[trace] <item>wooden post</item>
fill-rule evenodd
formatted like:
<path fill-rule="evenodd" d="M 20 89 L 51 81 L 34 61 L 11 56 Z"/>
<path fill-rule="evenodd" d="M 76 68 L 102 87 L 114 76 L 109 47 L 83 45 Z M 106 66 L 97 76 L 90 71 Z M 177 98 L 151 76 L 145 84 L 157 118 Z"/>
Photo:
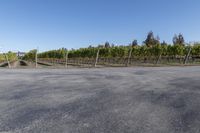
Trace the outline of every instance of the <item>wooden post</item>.
<path fill-rule="evenodd" d="M 68 68 L 68 51 L 66 51 L 65 63 L 65 67 Z"/>
<path fill-rule="evenodd" d="M 156 66 L 158 64 L 161 58 L 162 54 L 162 52 L 158 57 L 158 58 L 156 62 Z"/>
<path fill-rule="evenodd" d="M 187 64 L 188 60 L 189 57 L 192 49 L 191 46 L 184 60 L 184 64 Z"/>
<path fill-rule="evenodd" d="M 8 64 L 8 68 L 11 68 L 10 62 L 9 62 L 8 57 L 5 52 L 5 57 Z"/>
<path fill-rule="evenodd" d="M 126 67 L 127 65 L 127 68 L 130 63 L 131 55 L 132 57 L 132 52 L 133 48 L 131 46 L 131 50 L 130 50 L 127 62 Z"/>
<path fill-rule="evenodd" d="M 95 62 L 95 68 L 97 66 L 99 55 L 100 49 L 98 49 Z"/>
<path fill-rule="evenodd" d="M 36 48 L 35 57 L 35 66 L 37 69 L 38 66 L 38 62 L 37 64 L 38 60 L 37 57 L 38 59 L 37 54 L 38 50 Z"/>

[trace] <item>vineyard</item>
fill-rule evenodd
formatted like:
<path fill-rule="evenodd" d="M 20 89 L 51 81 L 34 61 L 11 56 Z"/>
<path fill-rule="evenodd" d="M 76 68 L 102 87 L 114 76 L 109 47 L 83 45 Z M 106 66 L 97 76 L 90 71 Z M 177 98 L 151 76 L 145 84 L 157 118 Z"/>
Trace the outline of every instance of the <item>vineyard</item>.
<path fill-rule="evenodd" d="M 7 59 L 12 62 L 12 61 L 16 61 L 17 59 L 17 54 L 12 52 L 7 52 L 9 53 L 1 54 L 0 55 L 0 63 L 7 61 Z"/>
<path fill-rule="evenodd" d="M 151 46 L 141 45 L 143 46 L 136 45 L 138 46 L 122 46 L 96 47 L 82 48 L 75 50 L 68 50 L 63 48 L 61 49 L 48 51 L 40 53 L 37 53 L 37 50 L 33 50 L 29 52 L 24 56 L 24 60 L 31 62 L 35 61 L 37 54 L 37 60 L 39 64 L 45 64 L 50 66 L 53 65 L 67 66 L 71 65 L 76 66 L 84 66 L 88 67 L 99 66 L 120 66 L 143 65 L 169 65 L 192 64 L 200 64 L 200 45 L 198 44 L 193 46 L 175 45 L 164 45 L 156 44 L 158 45 Z"/>
<path fill-rule="evenodd" d="M 86 67 L 96 67 L 119 66 L 138 66 L 171 65 L 200 65 L 200 43 L 188 44 L 186 43 L 182 34 L 176 35 L 173 38 L 173 44 L 167 44 L 164 40 L 161 44 L 159 37 L 154 37 L 153 31 L 150 31 L 142 45 L 138 45 L 137 40 L 134 40 L 131 44 L 127 45 L 115 45 L 108 42 L 102 45 L 99 45 L 94 47 L 90 45 L 90 46 L 86 48 L 72 49 L 61 48 L 61 49 L 47 51 L 41 52 L 35 49 L 28 52 L 15 64 L 26 64 L 26 65 L 30 64 L 37 67 L 39 65 L 44 66 L 67 67 L 71 66 Z M 7 61 L 7 64 L 14 61 L 18 60 L 16 54 L 8 51 L 8 53 L 0 55 L 0 63 Z"/>

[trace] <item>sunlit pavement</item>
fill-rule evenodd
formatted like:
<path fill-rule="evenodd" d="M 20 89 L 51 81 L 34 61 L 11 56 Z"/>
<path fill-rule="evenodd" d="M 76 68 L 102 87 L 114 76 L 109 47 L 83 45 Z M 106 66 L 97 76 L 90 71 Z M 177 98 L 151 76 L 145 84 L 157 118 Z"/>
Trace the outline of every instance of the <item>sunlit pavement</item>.
<path fill-rule="evenodd" d="M 93 69 L 42 69 L 0 69 L 0 132 L 7 133 L 200 133 L 200 67 L 181 67 L 141 68 L 115 68 Z"/>

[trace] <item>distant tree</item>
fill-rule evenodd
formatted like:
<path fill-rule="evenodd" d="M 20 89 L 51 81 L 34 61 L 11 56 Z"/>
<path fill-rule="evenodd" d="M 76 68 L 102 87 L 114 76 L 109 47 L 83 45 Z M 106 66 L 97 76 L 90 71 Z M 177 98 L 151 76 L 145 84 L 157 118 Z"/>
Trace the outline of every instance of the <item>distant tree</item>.
<path fill-rule="evenodd" d="M 115 44 L 111 44 L 111 47 L 115 47 Z"/>
<path fill-rule="evenodd" d="M 163 46 L 167 46 L 167 44 L 164 40 L 161 44 Z"/>
<path fill-rule="evenodd" d="M 91 46 L 90 44 L 88 48 L 92 48 L 92 44 Z"/>
<path fill-rule="evenodd" d="M 185 43 L 185 42 L 184 38 L 182 34 L 179 34 L 178 36 L 179 40 L 179 44 L 184 45 Z"/>
<path fill-rule="evenodd" d="M 175 34 L 172 40 L 174 45 L 176 45 L 178 41 L 178 36 Z"/>
<path fill-rule="evenodd" d="M 147 45 L 146 46 L 150 47 L 151 46 L 155 44 L 153 44 L 154 42 L 154 35 L 152 31 L 150 31 L 147 36 L 146 40 L 143 42 Z"/>
<path fill-rule="evenodd" d="M 131 45 L 133 47 L 137 46 L 138 44 L 137 40 L 134 40 Z"/>
<path fill-rule="evenodd" d="M 98 45 L 98 48 L 102 48 L 106 45 Z"/>
<path fill-rule="evenodd" d="M 175 45 L 179 45 L 184 46 L 185 45 L 185 41 L 183 35 L 180 33 L 177 37 L 176 33 L 173 38 L 173 44 Z"/>
<path fill-rule="evenodd" d="M 106 47 L 104 48 L 110 48 L 110 43 L 108 42 L 106 42 L 104 46 Z"/>
<path fill-rule="evenodd" d="M 147 47 L 151 47 L 156 45 L 160 43 L 159 41 L 159 37 L 157 36 L 155 39 L 154 34 L 152 31 L 150 31 L 147 36 L 146 40 L 143 42 L 145 43 Z"/>
<path fill-rule="evenodd" d="M 156 38 L 154 38 L 154 42 L 155 44 L 153 45 L 160 45 L 160 36 L 159 38 L 158 34 Z"/>

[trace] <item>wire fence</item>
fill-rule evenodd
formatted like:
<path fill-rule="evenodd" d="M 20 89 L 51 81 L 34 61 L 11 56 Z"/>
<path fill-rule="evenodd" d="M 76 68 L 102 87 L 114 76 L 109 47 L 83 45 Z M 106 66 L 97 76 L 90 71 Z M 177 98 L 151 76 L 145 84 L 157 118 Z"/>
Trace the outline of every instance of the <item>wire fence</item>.
<path fill-rule="evenodd" d="M 66 59 L 44 58 L 38 58 L 38 62 L 37 63 L 41 65 L 51 66 L 70 67 L 68 66 L 85 67 L 118 67 L 137 66 L 146 66 L 173 65 L 200 65 L 200 56 L 187 56 L 189 57 L 183 56 L 163 56 L 159 57 L 144 57 L 118 58 L 120 57 L 112 58 L 105 58 L 99 57 L 98 59 L 96 58 L 68 58 L 66 63 Z"/>
<path fill-rule="evenodd" d="M 184 56 L 178 55 L 170 55 L 172 56 L 167 55 L 163 55 L 163 53 L 158 54 L 160 55 L 140 56 L 133 56 L 132 52 L 134 51 L 130 50 L 125 57 L 101 57 L 100 50 L 96 50 L 96 56 L 91 57 L 77 58 L 79 57 L 74 58 L 70 57 L 69 56 L 67 52 L 61 59 L 55 58 L 40 58 L 37 51 L 33 54 L 32 54 L 31 58 L 25 59 L 27 60 L 23 60 L 17 61 L 19 62 L 14 65 L 18 64 L 24 66 L 41 67 L 49 67 L 60 68 L 81 67 L 118 67 L 139 66 L 152 66 L 173 65 L 200 65 L 200 55 L 197 55 L 191 54 L 191 49 L 189 49 L 187 53 L 186 51 Z M 2 63 L 4 67 L 6 63 L 10 68 L 10 63 L 11 65 L 16 61 L 12 61 L 7 58 L 5 58 L 6 60 L 0 62 L 0 66 Z"/>

